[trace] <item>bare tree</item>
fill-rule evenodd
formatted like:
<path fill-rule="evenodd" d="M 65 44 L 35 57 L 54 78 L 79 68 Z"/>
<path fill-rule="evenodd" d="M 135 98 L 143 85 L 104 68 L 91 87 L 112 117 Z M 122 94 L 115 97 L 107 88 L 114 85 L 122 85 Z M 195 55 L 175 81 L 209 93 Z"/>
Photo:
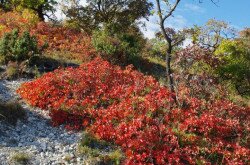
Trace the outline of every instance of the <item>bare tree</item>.
<path fill-rule="evenodd" d="M 176 9 L 178 5 L 179 5 L 181 0 L 176 0 L 172 1 L 168 0 L 156 0 L 157 10 L 157 14 L 159 18 L 159 23 L 162 35 L 166 41 L 168 45 L 166 52 L 166 77 L 168 81 L 169 87 L 171 91 L 171 92 L 175 93 L 173 73 L 171 69 L 171 63 L 173 48 L 180 43 L 185 40 L 185 36 L 183 35 L 173 35 L 173 31 L 172 33 L 169 27 L 165 27 L 166 20 L 173 15 L 173 13 Z M 219 0 L 209 0 L 216 5 Z M 197 1 L 202 4 L 203 0 L 202 0 Z M 177 101 L 177 99 L 178 98 L 174 97 L 175 101 Z M 181 34 L 185 34 L 185 32 Z"/>
<path fill-rule="evenodd" d="M 182 0 L 177 0 L 173 3 L 171 4 L 168 0 L 164 0 L 160 1 L 161 0 L 156 0 L 157 10 L 158 10 L 157 12 L 159 19 L 159 23 L 162 35 L 166 41 L 168 45 L 168 47 L 166 51 L 166 77 L 168 81 L 170 90 L 174 93 L 175 91 L 174 87 L 174 83 L 173 74 L 171 68 L 171 63 L 172 53 L 173 47 L 183 41 L 183 38 L 178 36 L 178 38 L 174 37 L 173 32 L 171 32 L 170 28 L 166 28 L 165 26 L 165 22 L 173 13 L 180 2 Z M 162 8 L 162 3 L 165 3 L 165 7 L 166 6 L 169 8 L 164 11 Z M 176 96 L 174 99 L 176 100 Z"/>

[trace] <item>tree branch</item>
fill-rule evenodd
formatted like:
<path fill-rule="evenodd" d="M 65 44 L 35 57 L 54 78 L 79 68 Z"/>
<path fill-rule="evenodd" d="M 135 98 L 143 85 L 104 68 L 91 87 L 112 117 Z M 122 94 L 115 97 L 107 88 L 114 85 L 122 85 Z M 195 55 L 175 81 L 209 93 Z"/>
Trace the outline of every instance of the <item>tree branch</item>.
<path fill-rule="evenodd" d="M 178 45 L 185 40 L 185 37 L 182 37 L 179 39 L 174 43 L 173 42 L 173 47 Z"/>
<path fill-rule="evenodd" d="M 178 5 L 180 1 L 181 0 L 176 0 L 176 1 L 173 7 L 171 8 L 170 9 L 170 10 L 167 15 L 164 16 L 163 21 L 164 21 L 169 17 L 170 17 L 175 10 Z"/>

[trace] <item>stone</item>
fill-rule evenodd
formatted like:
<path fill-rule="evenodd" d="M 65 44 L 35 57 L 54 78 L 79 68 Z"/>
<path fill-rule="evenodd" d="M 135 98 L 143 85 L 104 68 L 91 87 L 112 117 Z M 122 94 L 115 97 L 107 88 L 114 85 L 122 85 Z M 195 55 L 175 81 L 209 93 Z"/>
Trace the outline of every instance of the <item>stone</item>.
<path fill-rule="evenodd" d="M 46 143 L 43 142 L 39 145 L 41 145 L 41 149 L 44 151 L 45 151 L 47 147 Z"/>
<path fill-rule="evenodd" d="M 41 152 L 40 155 L 43 159 L 44 156 L 44 152 Z"/>

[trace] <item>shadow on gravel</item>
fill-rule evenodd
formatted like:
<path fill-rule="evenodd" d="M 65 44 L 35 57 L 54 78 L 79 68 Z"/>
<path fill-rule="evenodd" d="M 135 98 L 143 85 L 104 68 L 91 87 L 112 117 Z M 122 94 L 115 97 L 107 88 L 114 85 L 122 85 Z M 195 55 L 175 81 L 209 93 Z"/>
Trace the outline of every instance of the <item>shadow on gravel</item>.
<path fill-rule="evenodd" d="M 6 87 L 5 80 L 0 80 L 0 101 L 1 101 L 5 102 L 10 100 L 13 99 L 13 98 L 15 96 L 11 95 L 11 91 Z"/>
<path fill-rule="evenodd" d="M 0 124 L 0 146 L 9 147 L 30 147 L 35 150 L 39 152 L 44 151 L 53 151 L 55 148 L 55 146 L 65 146 L 70 145 L 74 143 L 79 140 L 74 134 L 73 132 L 68 132 L 62 127 L 53 127 L 50 123 L 50 119 L 43 116 L 36 111 L 32 111 L 32 109 L 24 104 L 22 105 L 25 110 L 27 114 L 26 120 L 19 120 L 15 126 L 8 124 L 4 123 Z"/>
<path fill-rule="evenodd" d="M 37 108 L 31 107 L 24 103 L 20 104 L 26 112 L 26 116 L 25 120 L 19 120 L 15 126 L 5 123 L 0 121 L 0 153 L 3 146 L 4 147 L 24 147 L 37 152 L 43 152 L 45 151 L 52 152 L 55 150 L 61 150 L 60 147 L 64 150 L 70 150 L 70 146 L 75 143 L 80 139 L 80 133 L 70 132 L 66 131 L 63 127 L 55 127 L 51 126 L 50 122 L 50 118 L 48 117 L 48 113 Z M 0 101 L 8 101 L 12 99 L 18 99 L 18 96 L 14 92 L 16 88 L 20 85 L 20 83 L 13 89 L 8 88 L 9 82 L 0 80 Z"/>

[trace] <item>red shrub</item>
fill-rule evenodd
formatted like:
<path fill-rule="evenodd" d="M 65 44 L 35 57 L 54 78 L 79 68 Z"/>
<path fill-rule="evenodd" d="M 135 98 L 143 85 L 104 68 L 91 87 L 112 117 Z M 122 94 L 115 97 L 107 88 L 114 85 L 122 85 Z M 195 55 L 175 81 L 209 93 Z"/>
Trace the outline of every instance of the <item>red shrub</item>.
<path fill-rule="evenodd" d="M 157 81 L 151 77 L 145 76 L 129 67 L 124 70 L 117 66 L 114 66 L 98 58 L 90 62 L 84 64 L 77 68 L 60 69 L 46 74 L 37 80 L 23 84 L 17 92 L 31 105 L 50 110 L 50 114 L 54 125 L 65 124 L 71 128 L 79 129 L 85 127 L 92 133 L 99 138 L 104 140 L 113 142 L 122 147 L 126 155 L 125 164 L 196 164 L 200 163 L 209 164 L 249 164 L 249 108 L 239 107 L 227 101 L 222 100 L 206 102 L 193 98 L 187 98 L 186 103 L 187 105 L 182 109 L 175 108 L 171 94 L 165 87 L 161 87 Z"/>
<path fill-rule="evenodd" d="M 32 106 L 37 106 L 44 109 L 57 110 L 59 109 L 71 113 L 82 115 L 88 110 L 92 110 L 94 108 L 106 107 L 111 104 L 135 95 L 142 95 L 148 91 L 145 91 L 155 89 L 159 86 L 153 78 L 145 76 L 138 72 L 134 71 L 129 67 L 125 70 L 121 70 L 120 67 L 110 65 L 109 63 L 97 58 L 91 62 L 82 65 L 76 69 L 70 68 L 57 70 L 51 73 L 46 74 L 35 81 L 24 84 L 22 86 L 18 91 L 24 99 L 25 98 Z M 30 92 L 31 87 L 34 91 Z"/>
<path fill-rule="evenodd" d="M 91 44 L 91 38 L 85 34 L 82 33 L 76 30 L 67 28 L 60 26 L 53 26 L 47 23 L 41 22 L 31 29 L 31 33 L 37 36 L 39 41 L 41 45 L 45 43 L 46 41 L 49 45 L 47 51 L 51 52 L 53 51 L 57 51 L 68 52 L 72 53 L 75 57 L 71 57 L 73 58 L 84 61 L 86 57 L 87 58 L 91 58 L 95 56 L 95 51 Z"/>

